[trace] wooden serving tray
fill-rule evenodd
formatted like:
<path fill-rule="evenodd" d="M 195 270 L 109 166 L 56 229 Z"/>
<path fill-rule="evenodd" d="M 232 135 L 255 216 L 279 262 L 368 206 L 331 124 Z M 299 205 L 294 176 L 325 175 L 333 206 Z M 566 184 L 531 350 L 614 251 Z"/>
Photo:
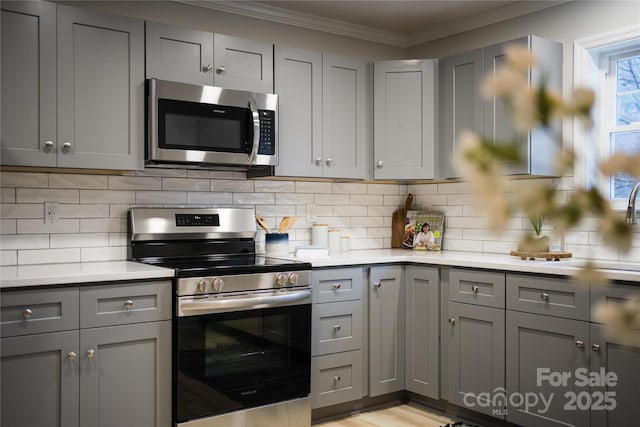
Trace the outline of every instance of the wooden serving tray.
<path fill-rule="evenodd" d="M 537 252 L 515 251 L 511 251 L 509 255 L 519 257 L 523 260 L 527 259 L 534 260 L 537 258 L 543 258 L 549 261 L 558 261 L 563 258 L 572 258 L 572 252 Z"/>

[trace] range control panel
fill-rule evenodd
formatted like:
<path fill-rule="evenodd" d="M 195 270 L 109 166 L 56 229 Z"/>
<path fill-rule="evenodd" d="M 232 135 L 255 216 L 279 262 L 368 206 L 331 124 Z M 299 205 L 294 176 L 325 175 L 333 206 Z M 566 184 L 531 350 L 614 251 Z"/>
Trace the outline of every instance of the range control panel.
<path fill-rule="evenodd" d="M 181 226 L 220 226 L 220 219 L 218 214 L 175 214 L 176 226 L 180 227 Z"/>

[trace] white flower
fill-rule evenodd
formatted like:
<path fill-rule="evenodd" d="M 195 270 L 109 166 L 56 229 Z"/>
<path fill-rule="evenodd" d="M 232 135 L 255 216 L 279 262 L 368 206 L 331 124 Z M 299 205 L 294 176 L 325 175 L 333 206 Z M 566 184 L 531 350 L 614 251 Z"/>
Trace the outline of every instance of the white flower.
<path fill-rule="evenodd" d="M 599 322 L 607 325 L 605 332 L 608 336 L 617 339 L 623 344 L 636 347 L 640 346 L 640 300 L 636 299 L 631 299 L 621 303 L 607 302 L 598 304 L 593 311 L 594 318 Z"/>
<path fill-rule="evenodd" d="M 640 153 L 632 154 L 627 154 L 619 152 L 616 152 L 608 159 L 600 164 L 600 169 L 605 175 L 612 176 L 621 173 L 626 173 L 635 177 L 640 177 Z"/>
<path fill-rule="evenodd" d="M 508 46 L 504 49 L 508 65 L 517 70 L 522 71 L 527 71 L 537 63 L 536 58 L 532 55 L 530 50 L 527 46 L 519 44 L 517 45 L 513 44 Z"/>

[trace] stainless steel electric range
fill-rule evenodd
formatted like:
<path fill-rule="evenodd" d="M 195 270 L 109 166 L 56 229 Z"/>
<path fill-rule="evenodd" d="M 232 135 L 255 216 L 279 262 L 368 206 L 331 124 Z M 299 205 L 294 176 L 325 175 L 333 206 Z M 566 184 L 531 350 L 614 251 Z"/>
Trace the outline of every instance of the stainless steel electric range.
<path fill-rule="evenodd" d="M 130 239 L 130 259 L 174 269 L 175 310 L 173 334 L 173 410 L 175 426 L 249 426 L 298 427 L 310 425 L 311 295 L 311 264 L 255 255 L 256 224 L 253 209 L 226 208 L 212 209 L 172 209 L 132 208 L 129 217 Z"/>

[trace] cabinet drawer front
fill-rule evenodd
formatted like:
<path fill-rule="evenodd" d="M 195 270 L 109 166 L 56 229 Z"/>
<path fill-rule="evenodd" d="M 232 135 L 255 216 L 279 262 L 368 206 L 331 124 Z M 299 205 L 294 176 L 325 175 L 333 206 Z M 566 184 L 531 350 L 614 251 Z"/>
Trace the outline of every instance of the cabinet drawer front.
<path fill-rule="evenodd" d="M 82 328 L 96 327 L 171 319 L 171 281 L 137 284 L 129 284 L 102 286 L 81 289 L 80 294 L 81 309 L 80 314 L 80 324 Z"/>
<path fill-rule="evenodd" d="M 598 323 L 603 323 L 602 319 L 596 318 L 593 314 L 595 309 L 602 304 L 623 304 L 633 299 L 640 300 L 640 286 L 634 284 L 614 283 L 616 284 L 604 285 L 600 285 L 592 284 L 590 289 L 591 317 L 591 322 Z"/>
<path fill-rule="evenodd" d="M 350 268 L 347 269 L 314 270 L 312 275 L 313 291 L 313 302 L 318 303 L 342 301 L 361 299 L 362 295 L 363 271 L 359 268 Z"/>
<path fill-rule="evenodd" d="M 338 404 L 355 400 L 362 398 L 363 394 L 363 369 L 362 354 L 361 350 L 357 350 L 348 352 L 314 357 L 312 358 L 311 375 L 312 408 L 316 408 Z"/>
<path fill-rule="evenodd" d="M 2 293 L 1 300 L 1 331 L 3 337 L 77 329 L 79 324 L 78 303 L 79 299 L 77 287 L 70 289 L 45 289 Z"/>
<path fill-rule="evenodd" d="M 504 273 L 471 270 L 453 269 L 450 272 L 449 288 L 450 292 L 449 297 L 450 301 L 454 301 L 499 308 L 505 308 L 505 277 Z"/>
<path fill-rule="evenodd" d="M 348 301 L 343 302 L 314 305 L 312 309 L 312 355 L 319 355 L 359 349 L 362 347 L 362 301 Z"/>
<path fill-rule="evenodd" d="M 585 321 L 589 320 L 589 291 L 588 287 L 572 283 L 567 279 L 543 277 L 535 277 L 524 275 L 508 274 L 507 279 L 507 308 L 511 310 L 554 316 Z"/>

